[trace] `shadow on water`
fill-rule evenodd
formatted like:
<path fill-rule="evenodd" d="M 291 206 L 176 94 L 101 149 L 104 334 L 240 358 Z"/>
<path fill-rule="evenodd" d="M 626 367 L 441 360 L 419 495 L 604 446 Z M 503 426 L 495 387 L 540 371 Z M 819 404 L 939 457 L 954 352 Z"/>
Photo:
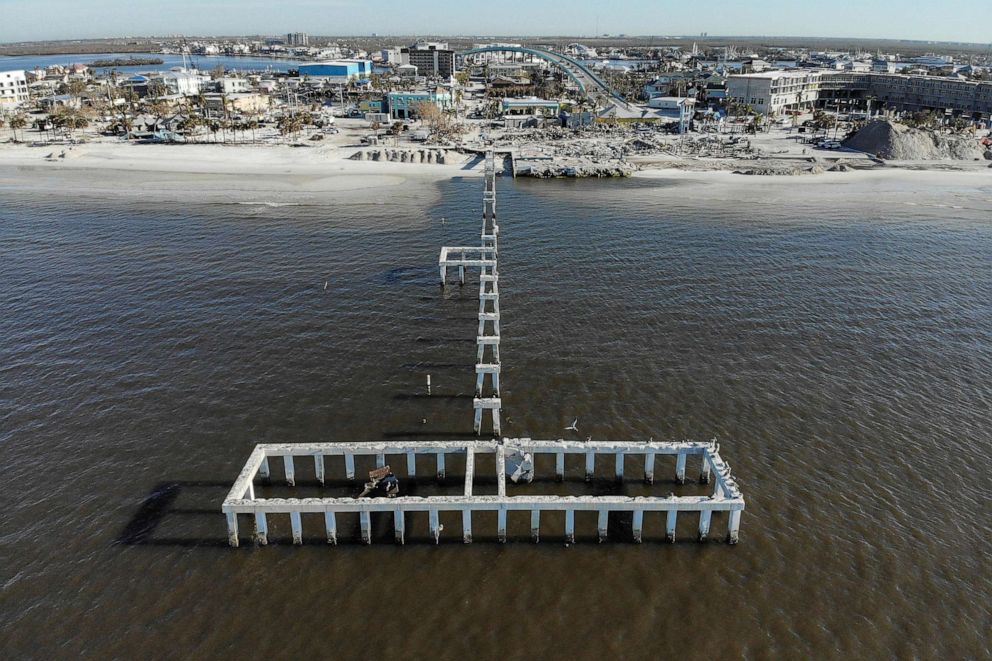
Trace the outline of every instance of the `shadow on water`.
<path fill-rule="evenodd" d="M 156 534 L 167 519 L 176 519 L 187 521 L 205 516 L 220 516 L 219 504 L 234 483 L 225 481 L 170 481 L 156 485 L 142 503 L 116 539 L 115 544 L 138 546 L 224 547 L 228 546 L 226 540 L 219 534 L 215 537 L 183 537 Z M 197 504 L 203 503 L 204 507 L 180 506 L 181 497 L 190 498 Z"/>
<path fill-rule="evenodd" d="M 225 533 L 220 503 L 230 488 L 231 482 L 213 481 L 169 481 L 156 485 L 142 503 L 117 538 L 115 544 L 133 546 L 230 549 Z M 610 512 L 607 544 L 633 544 L 632 512 Z M 373 545 L 396 545 L 391 514 L 373 513 L 371 539 Z M 336 497 L 346 497 L 358 488 L 353 480 L 326 480 L 323 485 L 305 480 L 298 482 L 295 488 L 333 490 Z M 359 523 L 355 518 L 339 525 L 337 545 L 345 547 L 364 546 Z M 526 523 L 522 519 L 512 522 L 506 538 L 511 546 L 527 548 L 533 544 Z M 166 520 L 171 520 L 175 529 L 197 531 L 197 523 L 210 517 L 215 534 L 182 536 L 160 533 Z M 438 483 L 430 478 L 406 480 L 406 495 L 437 495 Z M 436 545 L 426 526 L 419 526 L 407 530 L 406 545 Z M 577 523 L 575 541 L 580 544 L 596 543 L 598 538 L 591 520 Z M 473 542 L 477 544 L 498 544 L 500 539 L 485 525 L 473 531 Z M 564 530 L 554 530 L 544 525 L 540 537 L 542 544 L 565 544 Z M 464 544 L 459 530 L 443 530 L 437 544 L 444 546 Z M 307 528 L 302 539 L 305 546 L 327 545 L 326 536 Z M 270 529 L 269 546 L 293 546 L 292 537 Z M 615 492 L 616 486 L 611 480 L 595 480 L 591 487 L 599 495 Z M 495 477 L 477 476 L 476 487 L 495 489 Z M 255 548 L 248 529 L 242 528 L 240 549 Z M 667 544 L 663 536 L 644 534 L 644 542 L 649 545 Z M 258 485 L 258 489 L 290 489 L 267 479 Z M 698 547 L 699 542 L 681 535 L 675 543 Z M 582 483 L 583 478 L 565 478 L 564 483 Z M 554 483 L 554 478 L 534 480 L 541 483 Z M 432 435 L 469 436 L 465 434 L 433 433 Z M 715 535 L 708 543 L 722 543 Z M 494 513 L 478 512 L 476 516 L 485 517 Z M 184 500 L 193 502 L 191 506 L 178 504 Z M 493 523 L 482 518 L 478 523 Z"/>
<path fill-rule="evenodd" d="M 474 400 L 474 394 L 432 394 L 430 395 L 426 394 L 399 394 L 393 395 L 393 399 L 402 401 L 413 400 L 428 400 L 432 399 L 453 400 Z"/>

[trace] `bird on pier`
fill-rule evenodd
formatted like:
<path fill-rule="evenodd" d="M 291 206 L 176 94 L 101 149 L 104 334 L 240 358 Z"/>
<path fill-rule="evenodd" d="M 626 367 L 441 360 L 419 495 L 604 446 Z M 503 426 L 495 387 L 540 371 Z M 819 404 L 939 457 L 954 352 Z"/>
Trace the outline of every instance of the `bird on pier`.
<path fill-rule="evenodd" d="M 563 429 L 568 430 L 578 432 L 577 425 L 578 419 L 576 418 L 571 425 Z"/>

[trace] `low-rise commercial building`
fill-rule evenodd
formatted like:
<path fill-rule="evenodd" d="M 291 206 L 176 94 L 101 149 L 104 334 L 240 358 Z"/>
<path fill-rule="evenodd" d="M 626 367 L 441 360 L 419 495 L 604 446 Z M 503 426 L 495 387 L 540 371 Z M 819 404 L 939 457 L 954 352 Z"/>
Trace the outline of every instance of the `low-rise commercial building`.
<path fill-rule="evenodd" d="M 431 92 L 391 92 L 386 95 L 386 100 L 390 115 L 394 119 L 407 119 L 416 116 L 416 104 L 426 101 L 430 102 L 445 110 L 452 108 L 452 95 L 446 91 L 438 90 Z"/>
<path fill-rule="evenodd" d="M 535 97 L 527 98 L 504 98 L 501 103 L 503 113 L 509 115 L 523 115 L 521 114 L 552 116 L 557 117 L 560 110 L 560 105 L 559 101 L 542 99 Z"/>

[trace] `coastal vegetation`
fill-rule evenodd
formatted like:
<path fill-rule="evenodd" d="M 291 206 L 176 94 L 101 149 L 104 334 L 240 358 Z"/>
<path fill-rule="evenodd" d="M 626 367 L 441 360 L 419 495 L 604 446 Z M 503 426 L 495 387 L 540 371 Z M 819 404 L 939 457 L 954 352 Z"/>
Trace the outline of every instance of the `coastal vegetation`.
<path fill-rule="evenodd" d="M 93 68 L 114 68 L 132 66 L 159 65 L 164 63 L 163 58 L 153 57 L 130 57 L 128 58 L 100 59 L 87 63 L 86 66 Z"/>

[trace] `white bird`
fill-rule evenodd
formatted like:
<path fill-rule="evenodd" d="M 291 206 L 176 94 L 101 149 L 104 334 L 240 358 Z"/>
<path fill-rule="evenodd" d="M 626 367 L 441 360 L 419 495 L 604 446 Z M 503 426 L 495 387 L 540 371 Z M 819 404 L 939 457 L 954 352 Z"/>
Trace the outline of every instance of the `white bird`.
<path fill-rule="evenodd" d="M 325 281 L 324 288 L 325 292 L 327 290 L 328 284 L 329 281 Z"/>
<path fill-rule="evenodd" d="M 576 418 L 571 425 L 563 429 L 578 432 L 577 425 L 578 419 Z"/>

